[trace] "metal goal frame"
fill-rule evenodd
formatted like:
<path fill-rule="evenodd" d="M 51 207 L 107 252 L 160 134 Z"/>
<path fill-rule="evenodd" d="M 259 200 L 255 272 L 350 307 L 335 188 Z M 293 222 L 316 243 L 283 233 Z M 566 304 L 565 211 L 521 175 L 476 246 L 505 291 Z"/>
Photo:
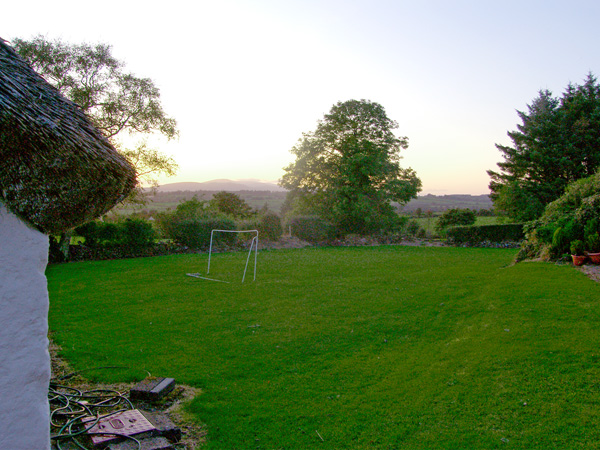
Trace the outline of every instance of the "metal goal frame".
<path fill-rule="evenodd" d="M 259 234 L 258 230 L 232 230 L 212 229 L 211 234 L 208 262 L 207 274 L 211 273 L 210 272 L 211 257 L 212 253 L 214 234 L 215 232 L 232 233 L 255 233 L 255 235 L 252 239 L 249 251 L 246 262 L 242 279 L 242 283 L 244 283 L 245 278 L 252 251 L 254 247 L 254 276 L 253 281 L 257 280 L 256 279 L 257 264 L 258 242 L 258 238 Z"/>

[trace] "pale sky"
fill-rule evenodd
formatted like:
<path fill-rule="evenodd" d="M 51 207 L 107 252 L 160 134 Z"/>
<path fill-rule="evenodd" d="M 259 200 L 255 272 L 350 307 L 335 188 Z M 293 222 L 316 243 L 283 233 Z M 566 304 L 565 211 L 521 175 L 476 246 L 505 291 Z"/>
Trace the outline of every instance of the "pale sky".
<path fill-rule="evenodd" d="M 113 55 L 126 63 L 126 69 L 138 76 L 151 78 L 160 89 L 164 110 L 178 121 L 181 137 L 175 142 L 157 144 L 161 151 L 173 157 L 181 167 L 177 176 L 161 179 L 162 183 L 250 178 L 273 181 L 283 176 L 283 168 L 294 160 L 289 151 L 303 133 L 311 131 L 336 102 L 364 98 L 382 104 L 390 118 L 400 123 L 396 134 L 409 137 L 409 148 L 403 151 L 402 167 L 413 167 L 423 182 L 423 194 L 489 194 L 487 169 L 495 169 L 502 156 L 494 144 L 511 144 L 506 134 L 520 123 L 515 110 L 524 110 L 542 88 L 560 96 L 569 83 L 581 83 L 590 71 L 600 77 L 600 2 L 577 0 L 409 0 L 185 0 L 155 1 L 105 0 L 98 2 L 32 0 L 2 4 L 0 37 L 10 41 L 14 37 L 28 39 L 38 34 L 71 42 L 107 43 L 113 46 Z"/>

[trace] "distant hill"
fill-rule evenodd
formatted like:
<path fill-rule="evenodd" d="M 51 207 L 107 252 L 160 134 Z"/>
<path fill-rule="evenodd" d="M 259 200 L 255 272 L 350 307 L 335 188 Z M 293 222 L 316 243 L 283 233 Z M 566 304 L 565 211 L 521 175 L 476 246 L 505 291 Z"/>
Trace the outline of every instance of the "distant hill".
<path fill-rule="evenodd" d="M 225 179 L 216 179 L 205 182 L 183 182 L 166 184 L 159 186 L 158 191 L 161 192 L 188 191 L 225 191 L 229 192 L 248 191 L 262 191 L 283 192 L 286 190 L 274 183 L 251 179 L 233 180 Z"/>

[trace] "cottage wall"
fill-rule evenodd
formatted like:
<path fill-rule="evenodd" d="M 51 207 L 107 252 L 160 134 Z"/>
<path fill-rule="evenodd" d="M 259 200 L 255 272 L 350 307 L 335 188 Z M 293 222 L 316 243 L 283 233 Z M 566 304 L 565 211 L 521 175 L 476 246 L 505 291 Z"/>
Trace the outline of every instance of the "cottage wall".
<path fill-rule="evenodd" d="M 49 410 L 47 396 L 50 373 L 50 361 L 47 338 L 49 301 L 45 273 L 49 243 L 48 236 L 30 227 L 11 212 L 0 202 L 0 419 L 0 449 L 21 450 L 46 450 L 50 448 L 49 425 Z"/>

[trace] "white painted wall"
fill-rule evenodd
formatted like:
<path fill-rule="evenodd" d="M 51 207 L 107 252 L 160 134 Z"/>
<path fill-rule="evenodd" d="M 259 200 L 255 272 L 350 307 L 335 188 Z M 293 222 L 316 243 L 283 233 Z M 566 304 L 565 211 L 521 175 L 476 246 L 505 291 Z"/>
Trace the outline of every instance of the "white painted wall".
<path fill-rule="evenodd" d="M 47 395 L 50 376 L 50 359 L 48 351 L 48 314 L 49 302 L 46 279 L 44 274 L 47 263 L 49 244 L 48 236 L 32 228 L 6 209 L 0 201 L 0 450 L 50 450 L 49 421 L 49 409 Z"/>

